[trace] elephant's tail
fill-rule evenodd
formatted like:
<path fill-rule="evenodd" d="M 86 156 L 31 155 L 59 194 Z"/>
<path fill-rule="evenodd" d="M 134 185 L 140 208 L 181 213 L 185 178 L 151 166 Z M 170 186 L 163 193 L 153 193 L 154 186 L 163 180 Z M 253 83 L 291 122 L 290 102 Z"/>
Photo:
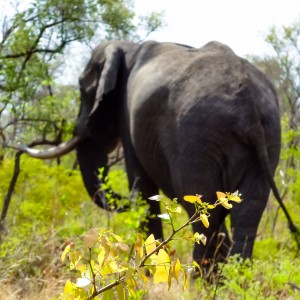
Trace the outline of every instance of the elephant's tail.
<path fill-rule="evenodd" d="M 274 195 L 285 215 L 288 221 L 289 228 L 291 232 L 295 237 L 296 242 L 299 249 L 300 249 L 300 232 L 299 230 L 294 223 L 280 195 L 273 177 L 273 173 L 271 169 L 268 152 L 267 149 L 265 139 L 262 128 L 260 130 L 262 134 L 257 134 L 254 136 L 252 136 L 259 160 L 261 166 L 263 170 L 263 172 L 267 179 Z"/>

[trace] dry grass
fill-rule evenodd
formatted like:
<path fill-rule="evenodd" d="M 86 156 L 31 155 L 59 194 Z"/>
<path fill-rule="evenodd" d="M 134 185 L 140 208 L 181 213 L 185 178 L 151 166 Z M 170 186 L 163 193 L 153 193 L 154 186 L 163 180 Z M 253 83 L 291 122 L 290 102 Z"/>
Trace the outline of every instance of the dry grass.
<path fill-rule="evenodd" d="M 53 296 L 57 296 L 59 292 L 63 290 L 64 282 L 65 280 L 61 279 L 53 278 L 44 279 L 42 282 L 35 279 L 25 279 L 21 282 L 20 280 L 16 282 L 12 283 L 4 282 L 0 282 L 1 287 L 0 296 L 0 300 L 43 300 L 52 299 Z"/>
<path fill-rule="evenodd" d="M 70 275 L 66 268 L 61 264 L 60 259 L 63 247 L 63 240 L 59 240 L 56 234 L 53 230 L 49 232 L 48 240 L 45 236 L 33 237 L 25 242 L 34 245 L 31 249 L 37 249 L 38 253 L 33 251 L 27 258 L 22 252 L 21 244 L 17 257 L 9 257 L 10 261 L 18 262 L 25 259 L 28 267 L 23 268 L 23 272 L 18 271 L 18 266 L 14 267 L 8 264 L 0 266 L 0 300 L 50 300 L 54 297 L 57 297 L 63 290 L 64 284 Z M 286 246 L 290 238 L 285 219 L 280 212 L 275 228 L 276 231 L 272 232 L 272 226 L 275 218 L 277 207 L 274 202 L 270 202 L 265 213 L 258 232 L 257 246 L 262 242 L 262 246 L 258 246 L 254 252 L 256 258 L 265 256 L 266 258 L 273 254 L 278 252 L 280 247 Z M 149 284 L 147 287 L 147 294 L 142 297 L 143 300 L 181 300 L 214 299 L 209 294 L 208 289 L 201 289 L 198 283 L 190 280 L 188 287 L 184 292 L 182 286 L 183 278 L 178 285 L 174 280 L 169 291 L 167 284 L 161 284 L 157 285 Z M 191 250 L 193 246 L 188 242 L 177 240 L 172 244 L 172 249 L 176 249 L 176 254 L 183 263 L 191 262 Z M 105 215 L 99 217 L 99 211 L 93 208 L 84 214 L 88 216 L 89 224 L 91 219 L 96 220 L 98 225 L 100 219 L 104 219 Z M 271 299 L 282 299 L 286 300 L 297 299 L 290 296 L 288 290 L 280 288 L 277 292 L 280 297 Z M 230 297 L 225 299 L 239 299 L 236 294 L 233 292 L 226 295 Z M 294 211 L 290 209 L 295 215 L 299 215 L 299 208 L 294 208 Z M 184 213 L 182 219 L 177 222 L 183 222 L 187 217 Z M 294 219 L 299 222 L 299 218 Z M 265 247 L 270 247 L 269 251 Z M 3 267 L 6 267 L 7 273 Z M 30 250 L 32 246 L 28 246 Z"/>

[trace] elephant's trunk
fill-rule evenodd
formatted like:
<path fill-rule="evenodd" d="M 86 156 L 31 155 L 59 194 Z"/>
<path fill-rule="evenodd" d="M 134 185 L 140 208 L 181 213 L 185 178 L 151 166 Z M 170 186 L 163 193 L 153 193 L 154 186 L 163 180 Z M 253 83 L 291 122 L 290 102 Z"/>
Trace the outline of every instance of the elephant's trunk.
<path fill-rule="evenodd" d="M 90 138 L 87 138 L 76 148 L 77 152 L 77 158 L 80 168 L 84 184 L 90 196 L 98 206 L 102 208 L 107 209 L 107 205 L 106 200 L 105 193 L 100 191 L 101 180 L 99 177 L 99 169 L 104 167 L 104 176 L 106 176 L 107 172 L 108 155 Z"/>
<path fill-rule="evenodd" d="M 82 138 L 78 136 L 74 136 L 73 138 L 57 146 L 49 148 L 50 149 L 44 150 L 39 150 L 32 148 L 29 147 L 23 144 L 19 144 L 16 148 L 23 151 L 30 156 L 35 158 L 44 159 L 51 159 L 60 157 L 70 152 L 75 149 L 82 140 Z"/>
<path fill-rule="evenodd" d="M 106 150 L 92 139 L 91 138 L 87 138 L 76 148 L 77 152 L 77 158 L 80 168 L 84 184 L 90 196 L 97 205 L 102 208 L 106 210 L 113 211 L 125 211 L 129 208 L 129 204 L 127 199 L 116 193 L 109 188 L 104 189 L 100 189 L 102 180 L 105 178 L 108 172 L 108 154 Z M 99 178 L 99 169 L 104 167 L 103 178 Z M 108 192 L 111 197 L 111 201 L 109 204 L 106 196 Z"/>

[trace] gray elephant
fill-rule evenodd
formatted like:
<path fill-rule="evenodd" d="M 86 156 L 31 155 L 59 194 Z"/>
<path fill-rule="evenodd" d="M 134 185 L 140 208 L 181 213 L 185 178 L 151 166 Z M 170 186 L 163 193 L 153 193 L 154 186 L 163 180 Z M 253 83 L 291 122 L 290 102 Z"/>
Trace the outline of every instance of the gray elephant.
<path fill-rule="evenodd" d="M 80 78 L 81 105 L 73 139 L 57 147 L 41 152 L 33 149 L 23 148 L 29 155 L 44 159 L 60 156 L 76 148 L 78 160 L 86 189 L 98 205 L 105 208 L 101 195 L 97 192 L 99 188 L 98 169 L 107 166 L 108 155 L 121 141 L 124 151 L 126 169 L 130 188 L 138 189 L 145 199 L 158 193 L 160 188 L 168 197 L 181 199 L 185 194 L 202 194 L 205 201 L 216 202 L 216 191 L 232 192 L 239 190 L 243 197 L 243 202 L 228 210 L 220 206 L 212 212 L 209 228 L 205 229 L 200 223 L 193 223 L 193 229 L 206 235 L 209 241 L 206 247 L 196 244 L 193 252 L 194 260 L 206 261 L 213 259 L 220 229 L 227 231 L 223 223 L 226 216 L 230 212 L 233 243 L 231 249 L 231 254 L 239 253 L 243 257 L 251 257 L 258 226 L 269 196 L 270 186 L 276 192 L 273 176 L 279 159 L 281 132 L 278 103 L 273 86 L 262 73 L 247 61 L 237 56 L 229 47 L 217 42 L 211 42 L 199 49 L 177 44 L 148 41 L 141 44 L 121 41 L 110 41 L 97 46 Z M 160 218 L 149 218 L 148 223 L 149 232 L 154 234 L 157 239 L 162 238 L 162 226 Z M 159 202 L 149 201 L 149 215 L 156 215 L 160 213 Z M 194 206 L 184 201 L 180 201 L 190 216 L 194 213 Z"/>

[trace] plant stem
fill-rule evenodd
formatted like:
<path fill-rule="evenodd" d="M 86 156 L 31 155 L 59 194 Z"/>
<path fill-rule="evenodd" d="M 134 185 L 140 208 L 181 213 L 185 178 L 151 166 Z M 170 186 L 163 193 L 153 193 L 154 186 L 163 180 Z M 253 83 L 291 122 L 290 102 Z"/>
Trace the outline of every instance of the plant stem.
<path fill-rule="evenodd" d="M 138 268 L 144 267 L 145 266 L 145 262 L 155 253 L 157 252 L 171 241 L 174 236 L 175 235 L 185 227 L 186 227 L 192 223 L 197 216 L 198 214 L 198 212 L 196 212 L 186 223 L 177 229 L 173 229 L 173 230 L 170 236 L 166 239 L 158 246 L 152 251 L 144 257 L 140 263 L 139 262 Z"/>

